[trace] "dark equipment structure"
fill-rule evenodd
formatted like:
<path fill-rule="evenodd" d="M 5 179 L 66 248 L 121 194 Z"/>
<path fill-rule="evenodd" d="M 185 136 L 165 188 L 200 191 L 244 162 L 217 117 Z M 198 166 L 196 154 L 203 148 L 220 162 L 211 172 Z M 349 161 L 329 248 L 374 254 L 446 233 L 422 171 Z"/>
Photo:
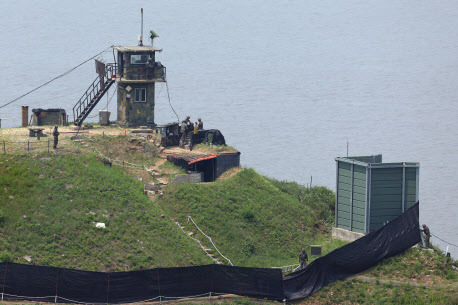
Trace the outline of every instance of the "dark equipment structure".
<path fill-rule="evenodd" d="M 60 108 L 52 109 L 44 109 L 38 108 L 36 109 L 32 109 L 32 124 L 36 126 L 51 125 L 58 125 L 62 126 L 67 125 L 67 115 L 65 110 Z"/>
<path fill-rule="evenodd" d="M 174 146 L 178 146 L 179 144 L 180 139 L 179 128 L 179 124 L 178 122 L 174 122 L 172 123 L 157 125 L 156 127 L 156 131 L 161 137 L 161 146 L 166 147 Z"/>

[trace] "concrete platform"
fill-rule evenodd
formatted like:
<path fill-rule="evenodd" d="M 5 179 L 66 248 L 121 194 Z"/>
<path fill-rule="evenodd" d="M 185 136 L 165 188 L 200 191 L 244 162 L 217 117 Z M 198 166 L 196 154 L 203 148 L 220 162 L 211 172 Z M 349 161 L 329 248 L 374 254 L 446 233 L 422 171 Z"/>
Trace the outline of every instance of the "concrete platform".
<path fill-rule="evenodd" d="M 347 230 L 345 229 L 332 227 L 332 237 L 334 238 L 352 242 L 364 236 L 364 234 Z"/>

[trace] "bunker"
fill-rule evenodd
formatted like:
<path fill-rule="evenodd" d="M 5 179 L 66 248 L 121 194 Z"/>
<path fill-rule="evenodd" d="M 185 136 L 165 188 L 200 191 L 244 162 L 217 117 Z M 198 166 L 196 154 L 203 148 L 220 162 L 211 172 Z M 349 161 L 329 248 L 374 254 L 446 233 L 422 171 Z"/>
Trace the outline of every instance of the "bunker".
<path fill-rule="evenodd" d="M 239 150 L 234 152 L 224 152 L 208 154 L 181 154 L 169 155 L 166 159 L 190 172 L 198 172 L 203 173 L 202 180 L 204 182 L 212 182 L 227 170 L 231 168 L 240 166 L 240 154 Z"/>
<path fill-rule="evenodd" d="M 67 118 L 66 111 L 63 109 L 58 108 L 54 109 L 43 109 L 39 108 L 37 109 L 32 109 L 33 117 L 33 125 L 39 126 L 48 125 L 67 125 Z"/>
<path fill-rule="evenodd" d="M 340 157 L 336 158 L 336 191 L 335 224 L 336 232 L 340 229 L 363 234 L 367 234 L 374 231 L 387 222 L 398 216 L 419 200 L 419 163 L 412 162 L 382 163 L 382 154 L 372 156 Z M 347 232 L 339 232 L 345 235 L 352 235 Z"/>

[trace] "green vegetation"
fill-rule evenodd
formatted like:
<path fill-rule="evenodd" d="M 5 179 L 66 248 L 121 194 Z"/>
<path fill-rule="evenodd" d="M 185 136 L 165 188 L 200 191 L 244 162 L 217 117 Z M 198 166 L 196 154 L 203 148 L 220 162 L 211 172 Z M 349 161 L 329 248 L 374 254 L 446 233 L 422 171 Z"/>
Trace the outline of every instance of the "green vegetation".
<path fill-rule="evenodd" d="M 457 300 L 457 296 L 456 292 L 451 291 L 450 287 L 439 287 L 415 286 L 407 284 L 397 285 L 389 283 L 384 284 L 380 283 L 370 283 L 354 279 L 345 281 L 338 281 L 327 286 L 307 299 L 293 302 L 299 304 L 416 304 L 456 304 Z"/>
<path fill-rule="evenodd" d="M 433 253 L 427 250 L 422 250 L 415 248 L 410 248 L 401 255 L 395 256 L 384 260 L 366 272 L 365 275 L 377 278 L 392 279 L 392 280 L 434 284 L 440 284 L 456 282 L 457 279 L 456 272 L 452 270 L 450 265 L 446 263 L 445 257 L 437 247 Z"/>
<path fill-rule="evenodd" d="M 207 242 L 191 223 L 187 222 L 187 216 L 191 216 L 199 227 L 213 239 L 218 249 L 236 265 L 263 267 L 291 265 L 298 263 L 297 257 L 301 248 L 315 243 L 323 244 L 325 253 L 343 245 L 344 241 L 330 240 L 327 221 L 320 219 L 334 204 L 334 197 L 333 192 L 322 187 L 307 188 L 301 187 L 294 183 L 280 182 L 265 178 L 251 169 L 247 169 L 240 172 L 230 179 L 204 184 L 187 184 L 169 185 L 163 198 L 157 201 L 160 206 L 181 223 L 186 225 L 187 229 L 194 232 L 201 241 Z M 286 190 L 291 190 L 299 186 L 300 199 L 290 195 Z"/>
<path fill-rule="evenodd" d="M 7 138 L 7 154 L 0 154 L 0 261 L 26 263 L 29 255 L 32 264 L 102 271 L 136 270 L 160 266 L 184 266 L 212 263 L 210 259 L 194 241 L 181 231 L 171 219 L 175 219 L 207 247 L 212 248 L 211 243 L 186 219 L 190 215 L 198 226 L 212 238 L 218 249 L 236 265 L 244 266 L 267 267 L 297 264 L 299 250 L 311 244 L 321 244 L 325 254 L 346 243 L 329 237 L 334 220 L 334 193 L 323 187 L 306 187 L 293 182 L 278 181 L 261 176 L 251 169 L 236 169 L 222 179 L 212 183 L 167 185 L 162 196 L 154 195 L 149 198 L 143 192 L 143 181 L 168 181 L 183 170 L 159 157 L 159 153 L 151 142 L 144 146 L 143 139 L 121 136 L 86 135 L 79 135 L 87 145 L 98 148 L 102 153 L 112 158 L 148 166 L 156 172 L 155 178 L 144 169 L 115 163 L 110 167 L 103 163 L 103 158 L 82 144 L 73 143 L 68 135 L 63 138 L 61 149 L 47 153 L 46 147 L 25 153 L 23 143 L 13 146 L 15 134 Z M 297 304 L 457 304 L 457 274 L 445 262 L 445 258 L 437 248 L 434 252 L 410 249 L 403 254 L 385 260 L 355 279 L 333 283 L 306 299 L 291 303 Z M 182 304 L 200 304 L 208 302 L 226 305 L 279 304 L 275 302 L 237 297 L 218 299 L 217 298 L 178 302 Z M 106 223 L 106 229 L 95 228 L 96 222 Z M 226 263 L 222 257 L 217 258 Z"/>
<path fill-rule="evenodd" d="M 55 156 L 43 154 L 35 158 L 28 155 L 0 155 L 0 208 L 3 212 L 3 221 L 0 237 L 1 251 L 0 260 L 26 263 L 24 256 L 30 256 L 33 264 L 77 268 L 87 270 L 111 271 L 150 268 L 154 266 L 183 266 L 210 263 L 210 259 L 204 255 L 198 245 L 188 237 L 169 219 L 161 217 L 162 211 L 144 195 L 142 183 L 136 179 L 125 175 L 119 167 L 110 167 L 103 164 L 93 155 L 77 155 Z M 102 222 L 106 224 L 106 229 L 95 228 L 94 222 Z"/>

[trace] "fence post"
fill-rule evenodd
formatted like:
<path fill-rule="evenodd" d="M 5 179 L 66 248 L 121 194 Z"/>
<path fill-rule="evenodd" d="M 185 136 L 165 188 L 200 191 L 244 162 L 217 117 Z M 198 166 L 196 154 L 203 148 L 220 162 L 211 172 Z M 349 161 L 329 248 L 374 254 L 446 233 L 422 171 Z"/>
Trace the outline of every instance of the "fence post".
<path fill-rule="evenodd" d="M 50 151 L 50 141 L 48 138 L 48 154 Z"/>
<path fill-rule="evenodd" d="M 6 148 L 5 139 L 3 142 L 3 148 L 5 154 L 6 152 Z"/>
<path fill-rule="evenodd" d="M 29 145 L 30 141 L 26 142 L 28 143 L 27 147 L 27 151 L 29 151 Z"/>

